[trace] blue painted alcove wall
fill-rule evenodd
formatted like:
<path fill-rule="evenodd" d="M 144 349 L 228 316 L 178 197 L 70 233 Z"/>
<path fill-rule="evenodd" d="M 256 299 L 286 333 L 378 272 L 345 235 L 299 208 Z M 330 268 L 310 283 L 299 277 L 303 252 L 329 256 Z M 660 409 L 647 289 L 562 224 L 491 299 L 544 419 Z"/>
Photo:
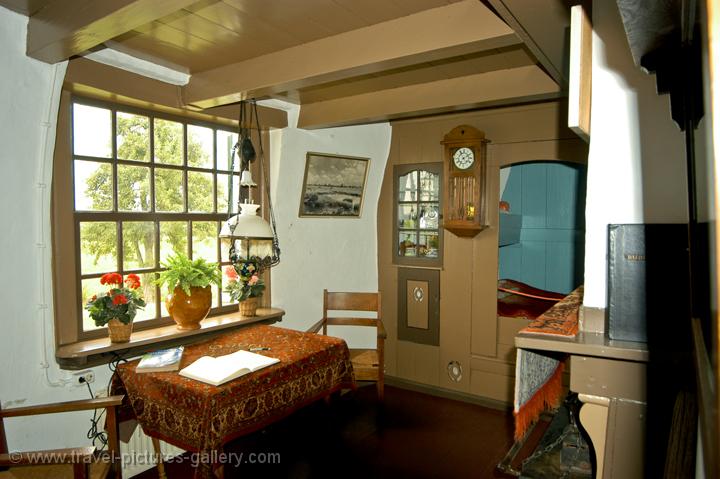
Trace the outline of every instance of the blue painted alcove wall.
<path fill-rule="evenodd" d="M 584 256 L 584 227 L 586 180 L 586 166 L 554 162 L 533 162 L 511 166 L 507 183 L 501 199 L 510 203 L 511 213 L 522 215 L 522 228 L 520 234 L 520 243 L 499 247 L 499 278 L 514 279 L 542 289 L 564 293 L 568 293 L 583 282 Z"/>

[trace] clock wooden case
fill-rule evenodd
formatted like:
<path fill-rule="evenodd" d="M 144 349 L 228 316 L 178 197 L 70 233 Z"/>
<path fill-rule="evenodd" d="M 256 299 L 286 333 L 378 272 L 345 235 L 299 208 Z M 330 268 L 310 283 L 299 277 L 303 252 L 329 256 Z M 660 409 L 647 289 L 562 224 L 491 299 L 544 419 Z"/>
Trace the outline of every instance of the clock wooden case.
<path fill-rule="evenodd" d="M 486 173 L 487 167 L 485 133 L 471 126 L 462 125 L 455 128 L 445 135 L 441 143 L 444 148 L 444 182 L 445 186 L 443 194 L 443 225 L 445 229 L 461 237 L 473 237 L 487 227 L 486 220 Z"/>

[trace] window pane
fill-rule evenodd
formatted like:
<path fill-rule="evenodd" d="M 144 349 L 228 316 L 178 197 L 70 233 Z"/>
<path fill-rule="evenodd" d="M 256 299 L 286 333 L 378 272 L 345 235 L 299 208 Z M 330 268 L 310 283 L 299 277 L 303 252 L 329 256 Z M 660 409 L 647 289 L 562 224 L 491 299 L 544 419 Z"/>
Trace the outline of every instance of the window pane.
<path fill-rule="evenodd" d="M 116 133 L 117 153 L 117 158 L 119 159 L 149 162 L 150 158 L 150 138 L 149 117 L 122 112 L 117 112 L 116 122 L 117 134 Z"/>
<path fill-rule="evenodd" d="M 155 268 L 155 245 L 156 235 L 154 222 L 122 222 L 123 252 L 123 270 L 131 270 L 149 268 Z"/>
<path fill-rule="evenodd" d="M 428 204 L 421 204 L 418 223 L 418 227 L 421 229 L 438 229 L 438 219 L 439 217 L 438 204 L 434 203 Z"/>
<path fill-rule="evenodd" d="M 156 162 L 170 164 L 179 165 L 183 165 L 184 150 L 183 127 L 181 123 L 160 119 L 154 119 L 154 157 Z"/>
<path fill-rule="evenodd" d="M 412 229 L 417 228 L 417 216 L 416 205 L 398 205 L 398 227 L 401 228 Z"/>
<path fill-rule="evenodd" d="M 217 213 L 228 213 L 229 175 L 223 174 L 217 174 Z M 237 212 L 237 201 L 239 193 L 239 175 L 233 175 L 233 191 L 232 212 Z"/>
<path fill-rule="evenodd" d="M 183 173 L 181 170 L 174 170 L 159 168 L 155 168 L 155 207 L 157 212 L 180 212 L 184 211 L 184 196 Z"/>
<path fill-rule="evenodd" d="M 83 331 L 89 331 L 99 329 L 95 324 L 89 313 L 85 308 L 85 306 L 90 299 L 95 295 L 99 296 L 106 293 L 108 290 L 106 286 L 100 284 L 100 278 L 81 280 L 81 304 L 83 317 L 82 326 Z"/>
<path fill-rule="evenodd" d="M 217 262 L 217 246 L 218 226 L 217 222 L 212 221 L 210 222 L 192 222 L 192 259 L 203 258 L 210 262 Z"/>
<path fill-rule="evenodd" d="M 73 141 L 74 155 L 92 156 L 106 158 L 112 158 L 112 122 L 111 111 L 107 109 L 78 104 L 73 104 Z"/>
<path fill-rule="evenodd" d="M 192 212 L 213 212 L 214 208 L 213 197 L 213 177 L 212 173 L 188 172 L 188 210 Z"/>
<path fill-rule="evenodd" d="M 229 253 L 231 242 L 229 238 L 220 238 L 220 250 L 221 262 L 226 262 L 230 261 L 229 258 Z M 224 223 L 225 222 L 221 222 L 221 228 Z"/>
<path fill-rule="evenodd" d="M 138 167 L 134 166 L 118 165 L 118 182 L 117 186 L 118 202 L 118 209 L 121 211 L 150 211 L 150 169 L 147 167 Z"/>
<path fill-rule="evenodd" d="M 399 243 L 398 252 L 399 256 L 416 256 L 416 240 L 415 242 L 416 234 L 413 232 L 399 232 Z"/>
<path fill-rule="evenodd" d="M 231 170 L 232 151 L 233 147 L 237 142 L 238 138 L 237 134 L 221 130 L 217 130 L 217 169 L 222 170 Z M 235 155 L 234 160 L 233 171 L 240 172 L 239 158 Z"/>
<path fill-rule="evenodd" d="M 438 232 L 420 232 L 419 237 L 419 242 L 417 248 L 417 255 L 422 257 L 431 258 L 437 258 L 438 254 Z"/>
<path fill-rule="evenodd" d="M 439 175 L 427 171 L 421 170 L 420 173 L 420 201 L 438 201 L 439 195 Z"/>
<path fill-rule="evenodd" d="M 90 274 L 104 272 L 112 272 L 117 271 L 117 234 L 115 222 L 80 222 L 80 229 L 81 274 L 85 275 Z"/>
<path fill-rule="evenodd" d="M 400 176 L 398 180 L 399 184 L 399 201 L 417 201 L 417 171 L 413 171 L 405 175 Z"/>
<path fill-rule="evenodd" d="M 156 289 L 154 282 L 157 276 L 155 273 L 140 274 L 140 278 L 142 295 L 147 305 L 142 310 L 138 310 L 134 321 L 144 321 L 154 319 L 156 318 L 156 304 L 157 300 Z"/>
<path fill-rule="evenodd" d="M 213 168 L 213 130 L 209 128 L 192 125 L 188 125 L 188 166 L 204 168 Z"/>
<path fill-rule="evenodd" d="M 172 222 L 160 222 L 160 263 L 164 262 L 170 255 L 181 253 L 187 255 L 187 222 L 181 221 L 174 221 Z"/>
<path fill-rule="evenodd" d="M 234 268 L 228 265 L 223 267 L 222 288 L 222 304 L 224 305 L 235 304 L 239 304 L 231 299 L 229 293 L 226 292 L 226 289 L 230 280 L 228 277 L 227 272 L 228 269 L 232 270 Z"/>
<path fill-rule="evenodd" d="M 113 185 L 112 166 L 107 163 L 103 163 L 79 160 L 74 160 L 74 169 L 75 211 L 108 211 L 113 209 Z"/>

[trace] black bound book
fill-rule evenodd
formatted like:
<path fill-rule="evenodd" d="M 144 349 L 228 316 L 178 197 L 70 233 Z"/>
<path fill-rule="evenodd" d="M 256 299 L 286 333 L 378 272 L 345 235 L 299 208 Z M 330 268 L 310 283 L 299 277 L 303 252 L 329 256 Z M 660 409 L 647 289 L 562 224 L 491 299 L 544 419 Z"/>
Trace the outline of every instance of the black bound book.
<path fill-rule="evenodd" d="M 625 224 L 608 226 L 608 294 L 606 330 L 610 339 L 641 342 L 648 342 L 648 321 L 652 320 L 659 326 L 664 324 L 666 328 L 679 321 L 687 312 L 688 297 L 687 228 L 687 224 Z"/>

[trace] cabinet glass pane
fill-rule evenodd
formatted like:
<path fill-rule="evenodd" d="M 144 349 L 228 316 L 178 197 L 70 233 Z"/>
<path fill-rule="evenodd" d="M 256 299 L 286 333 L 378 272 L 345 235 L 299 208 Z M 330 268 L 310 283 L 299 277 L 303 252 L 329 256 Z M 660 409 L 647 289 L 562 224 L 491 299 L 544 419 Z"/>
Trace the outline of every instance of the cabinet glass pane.
<path fill-rule="evenodd" d="M 398 255 L 405 257 L 412 257 L 416 256 L 416 236 L 415 232 L 399 232 L 399 240 Z"/>
<path fill-rule="evenodd" d="M 416 248 L 417 252 L 416 253 L 418 257 L 434 258 L 438 258 L 438 246 L 439 242 L 437 230 L 432 232 L 420 232 L 418 244 Z"/>
<path fill-rule="evenodd" d="M 398 180 L 399 201 L 417 201 L 417 171 L 413 171 L 405 175 L 400 176 Z"/>
<path fill-rule="evenodd" d="M 437 203 L 429 203 L 427 204 L 420 204 L 419 208 L 420 210 L 417 223 L 418 225 L 417 227 L 421 229 L 438 229 L 439 207 Z"/>
<path fill-rule="evenodd" d="M 413 229 L 417 228 L 417 214 L 416 205 L 398 205 L 398 227 L 406 229 Z"/>
<path fill-rule="evenodd" d="M 420 201 L 439 201 L 439 175 L 427 171 L 421 170 L 419 171 L 420 178 Z"/>

